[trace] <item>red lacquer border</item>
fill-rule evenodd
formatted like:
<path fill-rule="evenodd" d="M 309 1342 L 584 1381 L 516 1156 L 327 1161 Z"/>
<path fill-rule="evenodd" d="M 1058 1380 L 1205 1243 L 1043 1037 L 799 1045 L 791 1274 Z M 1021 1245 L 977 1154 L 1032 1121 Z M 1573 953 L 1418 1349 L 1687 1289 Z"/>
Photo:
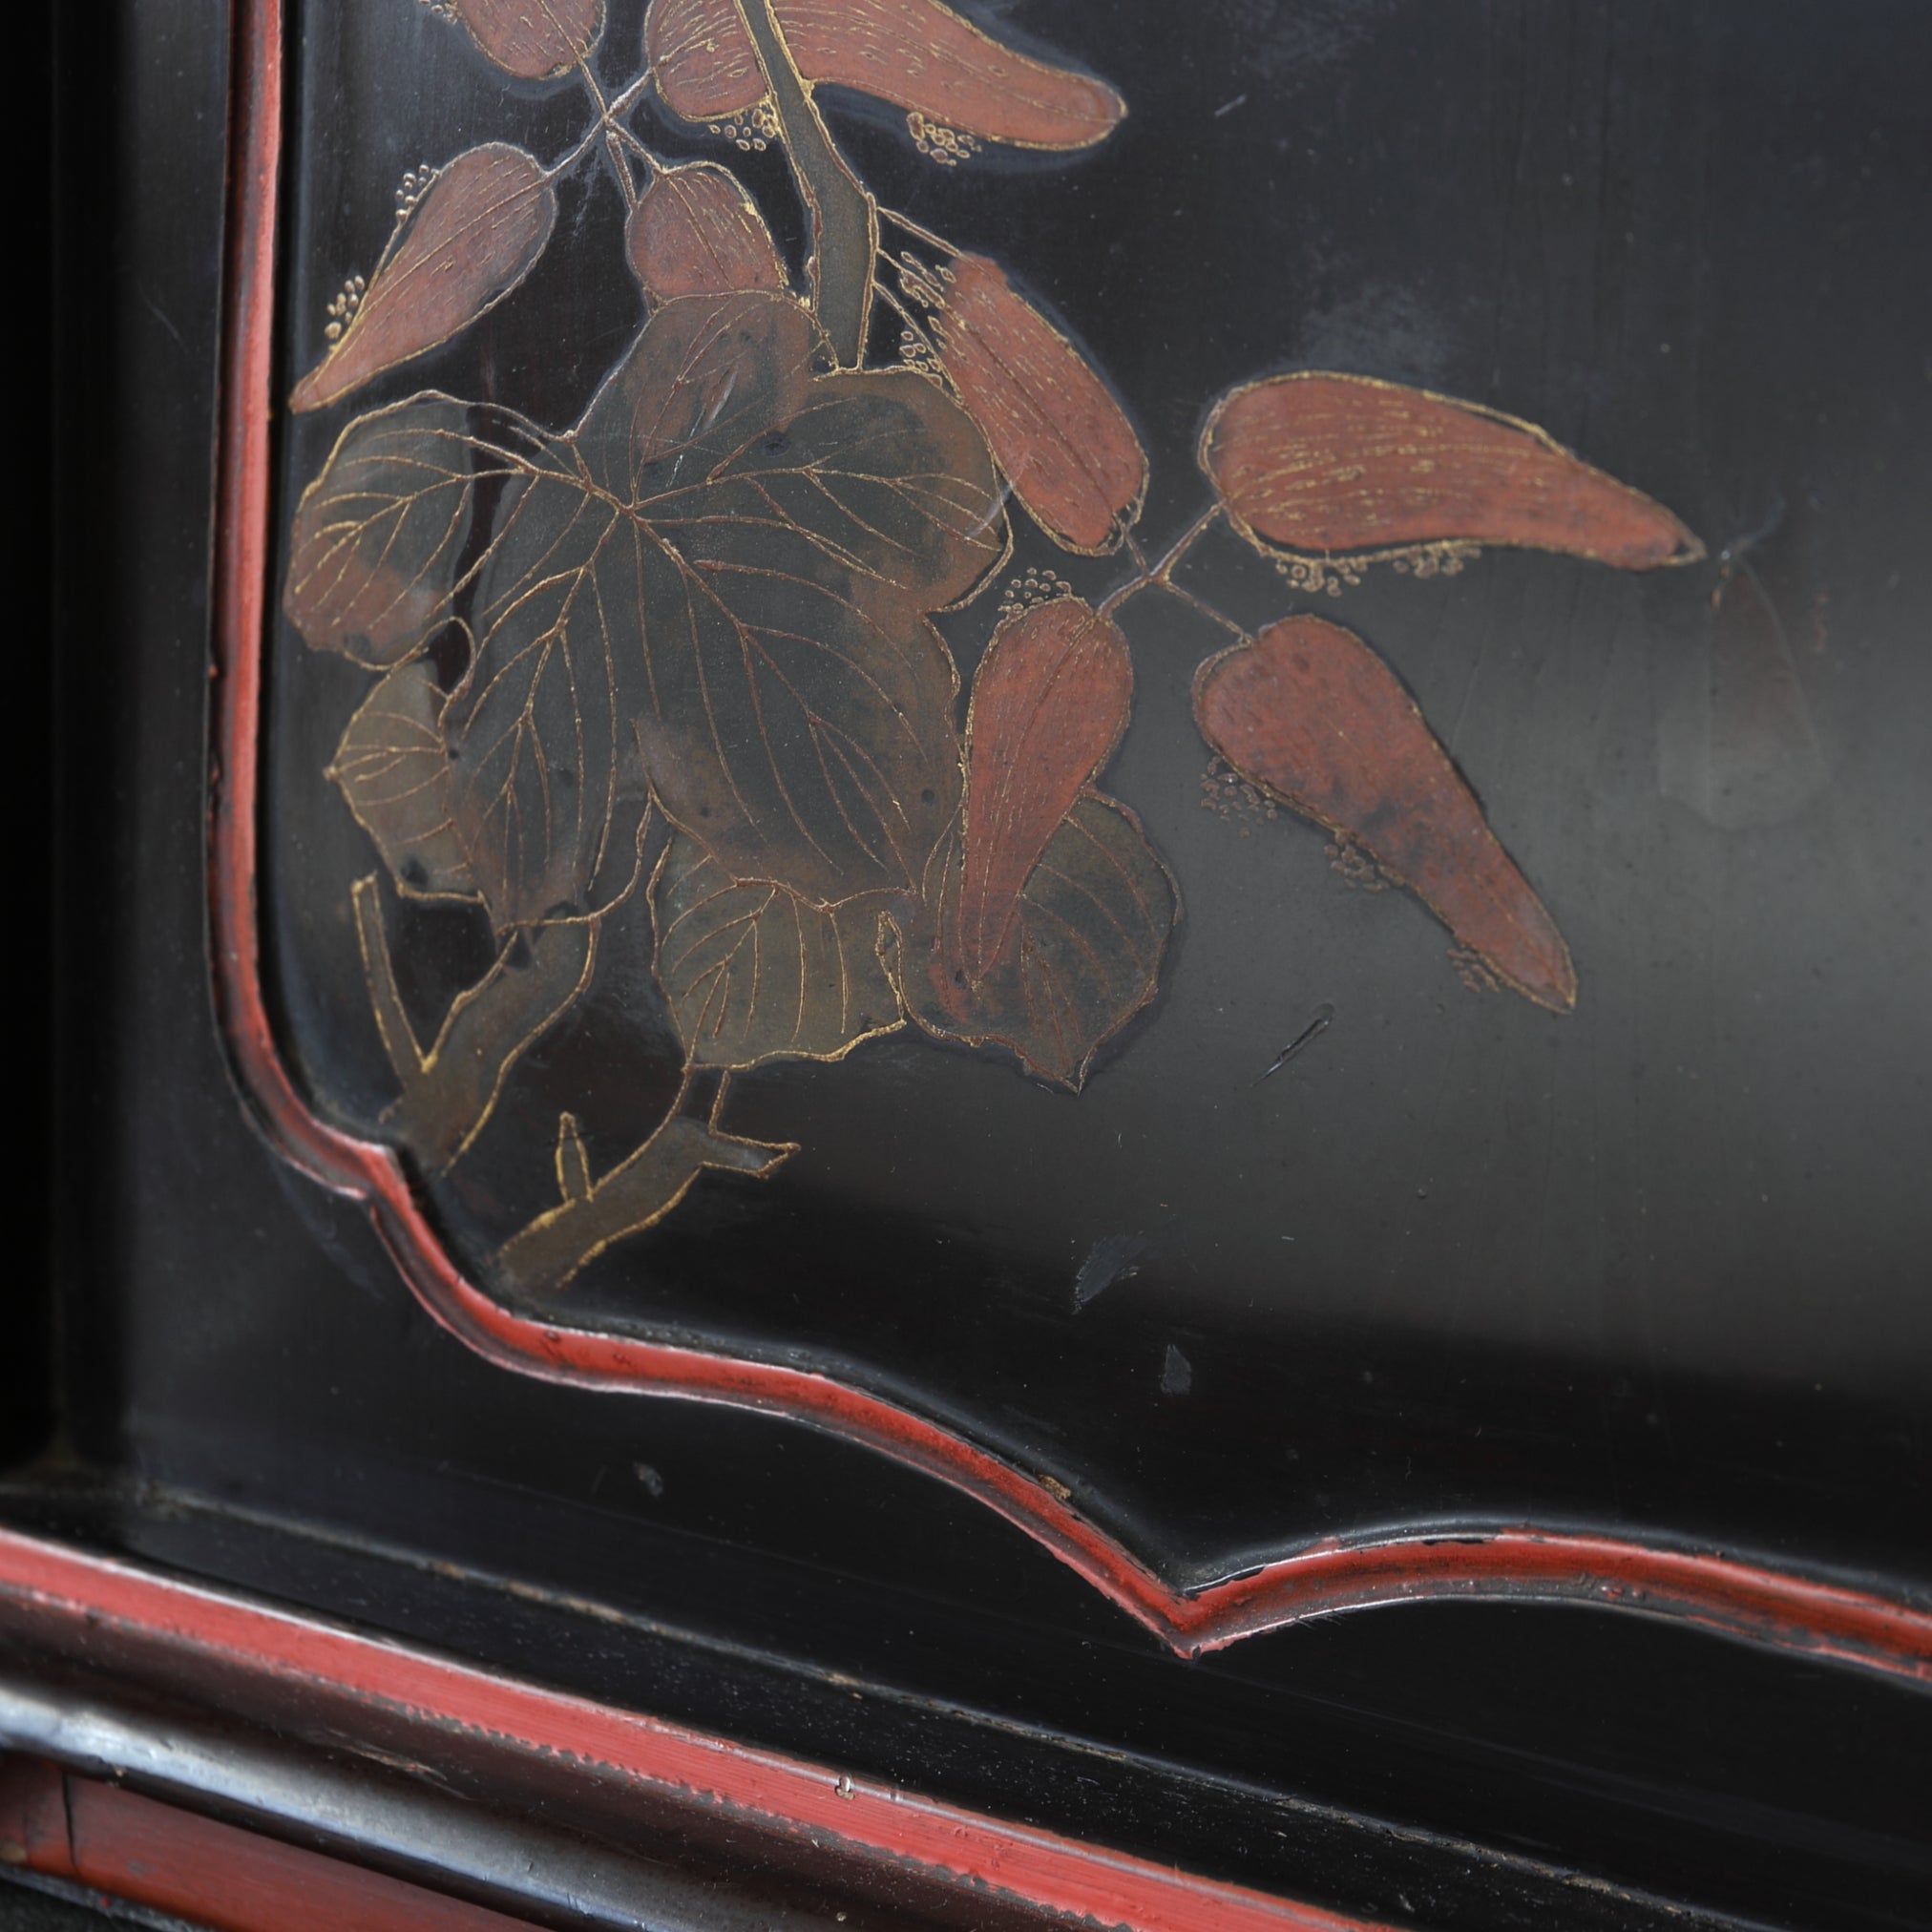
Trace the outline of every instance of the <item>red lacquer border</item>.
<path fill-rule="evenodd" d="M 93 1779 L 69 1774 L 44 1761 L 0 1759 L 0 1839 L 12 1839 L 6 1860 L 20 1870 L 85 1886 L 104 1907 L 123 1900 L 186 1918 L 216 1932 L 285 1932 L 288 1927 L 362 1932 L 540 1932 L 533 1923 Z"/>
<path fill-rule="evenodd" d="M 1243 1576 L 1189 1591 L 1176 1590 L 1031 1473 L 898 1406 L 818 1374 L 640 1339 L 567 1329 L 514 1313 L 465 1278 L 444 1251 L 394 1152 L 322 1123 L 302 1101 L 278 1052 L 262 992 L 256 910 L 258 752 L 269 532 L 275 222 L 282 126 L 282 0 L 244 0 L 239 11 L 219 510 L 215 746 L 210 822 L 213 949 L 218 1009 L 241 1082 L 271 1138 L 285 1156 L 323 1186 L 364 1202 L 406 1278 L 430 1314 L 470 1347 L 503 1367 L 591 1390 L 662 1393 L 768 1411 L 815 1424 L 954 1484 L 1018 1525 L 1178 1651 L 1189 1655 L 1314 1615 L 1412 1598 L 1502 1597 L 1604 1604 L 1676 1617 L 1737 1637 L 1932 1683 L 1932 1610 L 1701 1551 L 1518 1525 L 1319 1544 Z"/>
<path fill-rule="evenodd" d="M 1212 1880 L 920 1796 L 915 1793 L 495 1674 L 415 1648 L 30 1536 L 0 1529 L 0 1603 L 10 1599 L 44 1629 L 118 1630 L 275 1686 L 325 1690 L 509 1752 L 569 1764 L 638 1796 L 854 1858 L 875 1869 L 912 1871 L 933 1882 L 1130 1932 L 1390 1932 L 1390 1927 Z"/>

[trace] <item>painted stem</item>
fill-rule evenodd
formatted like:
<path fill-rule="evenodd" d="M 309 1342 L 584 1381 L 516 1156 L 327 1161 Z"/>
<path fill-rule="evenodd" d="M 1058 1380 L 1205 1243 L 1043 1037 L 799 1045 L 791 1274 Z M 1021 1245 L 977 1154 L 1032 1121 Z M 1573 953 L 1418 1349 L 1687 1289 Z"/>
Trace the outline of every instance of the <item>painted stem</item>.
<path fill-rule="evenodd" d="M 578 62 L 578 72 L 596 107 L 599 129 L 603 136 L 605 155 L 627 207 L 634 210 L 638 201 L 638 192 L 611 108 L 586 60 Z"/>
<path fill-rule="evenodd" d="M 1199 599 L 1171 582 L 1172 572 L 1186 559 L 1195 544 L 1223 514 L 1218 502 L 1201 514 L 1174 542 L 1156 564 L 1147 565 L 1136 547 L 1134 554 L 1141 566 L 1139 573 L 1107 596 L 1098 607 L 1099 615 L 1108 616 L 1123 602 L 1144 590 L 1157 585 L 1201 609 L 1228 627 L 1239 629 Z"/>
<path fill-rule="evenodd" d="M 462 1156 L 487 1123 L 512 1065 L 575 1001 L 591 978 L 598 929 L 591 923 L 557 924 L 533 933 L 527 939 L 528 964 L 514 966 L 514 940 L 499 956 L 484 978 L 456 998 L 430 1048 L 423 1050 L 405 1010 L 394 973 L 377 879 L 373 874 L 357 882 L 351 892 L 357 934 L 380 1037 L 402 1090 L 383 1123 L 430 1172 L 442 1172 Z"/>
<path fill-rule="evenodd" d="M 841 367 L 856 368 L 863 357 L 871 313 L 878 228 L 877 206 L 833 146 L 808 89 L 791 57 L 770 0 L 735 0 L 762 70 L 794 178 L 810 221 L 814 245 L 810 266 L 815 312 Z"/>
<path fill-rule="evenodd" d="M 1251 641 L 1250 633 L 1203 598 L 1166 578 L 1161 578 L 1156 586 L 1243 642 Z"/>
<path fill-rule="evenodd" d="M 586 69 L 581 73 L 599 107 L 598 118 L 571 150 L 543 171 L 545 180 L 555 180 L 573 170 L 601 138 L 614 136 L 626 142 L 640 157 L 656 165 L 656 156 L 617 118 L 630 110 L 649 85 L 652 77 L 648 70 L 607 104 Z"/>
<path fill-rule="evenodd" d="M 526 1296 L 555 1292 L 609 1247 L 664 1218 L 704 1170 L 735 1171 L 762 1177 L 797 1151 L 792 1144 L 765 1144 L 724 1133 L 718 1124 L 729 1077 L 721 1082 L 705 1120 L 682 1111 L 692 1088 L 692 1074 L 688 1067 L 667 1117 L 632 1153 L 600 1179 L 593 1179 L 578 1124 L 571 1114 L 560 1117 L 556 1162 L 560 1203 L 514 1234 L 498 1252 L 494 1270 L 505 1291 Z"/>

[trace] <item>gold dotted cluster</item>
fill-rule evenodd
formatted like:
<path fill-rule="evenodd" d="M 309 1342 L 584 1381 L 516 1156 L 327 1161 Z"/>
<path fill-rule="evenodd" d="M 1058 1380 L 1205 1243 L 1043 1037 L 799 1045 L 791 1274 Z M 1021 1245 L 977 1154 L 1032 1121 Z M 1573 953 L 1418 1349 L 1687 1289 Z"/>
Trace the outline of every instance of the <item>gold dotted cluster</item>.
<path fill-rule="evenodd" d="M 979 151 L 981 145 L 977 137 L 929 119 L 917 110 L 914 110 L 907 116 L 908 133 L 919 154 L 942 166 L 953 167 L 971 158 Z"/>
<path fill-rule="evenodd" d="M 1053 573 L 1030 568 L 1023 575 L 1010 579 L 997 613 L 1001 620 L 1016 618 L 1038 606 L 1073 594 L 1072 584 Z"/>
<path fill-rule="evenodd" d="M 1357 561 L 1296 556 L 1274 558 L 1276 569 L 1294 589 L 1308 594 L 1339 597 L 1343 586 L 1355 587 L 1362 582 L 1363 565 Z"/>
<path fill-rule="evenodd" d="M 1277 819 L 1278 806 L 1235 768 L 1217 756 L 1210 761 L 1200 781 L 1200 808 L 1239 828 L 1241 837 L 1249 836 L 1252 825 Z"/>
<path fill-rule="evenodd" d="M 395 191 L 395 217 L 398 224 L 412 212 L 441 172 L 426 160 L 416 168 L 406 173 Z"/>
<path fill-rule="evenodd" d="M 1358 844 L 1338 833 L 1335 840 L 1324 848 L 1332 870 L 1350 889 L 1373 892 L 1386 891 L 1393 883 L 1371 854 Z"/>
<path fill-rule="evenodd" d="M 775 108 L 767 98 L 759 103 L 743 121 L 732 120 L 708 123 L 708 132 L 715 136 L 731 140 L 738 149 L 745 152 L 765 152 L 771 141 L 779 137 L 780 126 Z"/>
<path fill-rule="evenodd" d="M 346 281 L 342 289 L 327 305 L 326 312 L 330 319 L 325 326 L 326 339 L 332 343 L 338 340 L 356 315 L 367 288 L 366 278 L 356 274 Z"/>
<path fill-rule="evenodd" d="M 1480 993 L 1499 993 L 1503 990 L 1502 983 L 1482 956 L 1469 948 L 1459 945 L 1451 948 L 1448 956 L 1461 983 L 1470 991 Z"/>
<path fill-rule="evenodd" d="M 1391 559 L 1396 572 L 1424 578 L 1439 576 L 1452 577 L 1460 574 L 1467 562 L 1480 556 L 1480 546 L 1471 541 L 1446 540 L 1408 551 Z"/>
<path fill-rule="evenodd" d="M 1359 587 L 1372 561 L 1388 561 L 1396 572 L 1420 578 L 1459 576 L 1467 563 L 1480 555 L 1480 545 L 1467 540 L 1450 539 L 1411 547 L 1377 558 L 1279 556 L 1273 559 L 1276 569 L 1296 590 L 1312 595 L 1339 596 L 1344 587 Z"/>

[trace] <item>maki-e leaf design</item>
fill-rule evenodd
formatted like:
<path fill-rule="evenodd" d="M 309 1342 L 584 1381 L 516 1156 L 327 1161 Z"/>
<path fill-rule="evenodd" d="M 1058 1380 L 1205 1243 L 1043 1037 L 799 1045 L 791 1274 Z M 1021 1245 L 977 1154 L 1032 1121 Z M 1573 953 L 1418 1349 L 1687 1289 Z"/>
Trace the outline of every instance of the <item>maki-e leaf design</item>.
<path fill-rule="evenodd" d="M 1293 595 L 1333 599 L 1378 560 L 1424 576 L 1493 547 L 1530 547 L 1632 572 L 1691 561 L 1702 548 L 1670 511 L 1510 415 L 1349 370 L 1267 372 L 1203 405 L 1204 506 L 1152 562 L 1139 540 L 1151 467 L 1130 410 L 1015 262 L 963 248 L 878 200 L 826 116 L 843 89 L 900 110 L 915 154 L 957 169 L 992 143 L 1101 165 L 1128 106 L 1105 81 L 934 0 L 650 0 L 640 36 L 620 46 L 599 0 L 452 0 L 438 10 L 507 85 L 583 92 L 583 132 L 554 159 L 493 141 L 410 173 L 373 268 L 346 281 L 289 407 L 328 411 L 373 387 L 296 503 L 282 607 L 303 640 L 368 673 L 326 770 L 368 839 L 372 870 L 341 885 L 395 1096 L 372 1125 L 433 1177 L 467 1160 L 529 1052 L 645 948 L 662 1011 L 596 1004 L 610 1053 L 650 1056 L 668 1029 L 682 1065 L 669 1110 L 613 1161 L 583 1101 L 525 1152 L 552 1205 L 501 1235 L 485 1270 L 506 1293 L 544 1295 L 672 1210 L 707 1175 L 767 1177 L 797 1150 L 728 1125 L 733 1079 L 776 1061 L 838 1061 L 884 1034 L 992 1055 L 1061 1094 L 1077 1093 L 1160 994 L 1184 895 L 1132 806 L 1104 788 L 1135 704 L 1133 598 L 1176 596 L 1233 635 L 1196 673 L 1193 715 L 1211 750 L 1265 795 L 1323 825 L 1427 903 L 1488 979 L 1560 1016 L 1579 999 L 1579 973 L 1555 922 L 1404 687 L 1360 634 L 1301 610 L 1249 633 L 1174 574 L 1222 523 L 1279 563 Z M 602 230 L 558 221 L 558 184 L 595 169 L 621 198 L 621 262 L 640 319 L 574 424 L 532 421 L 509 395 L 401 394 L 398 373 L 535 296 L 536 262 Z M 468 905 L 493 936 L 492 962 L 427 1030 L 398 970 L 403 901 Z M 1087 577 L 1082 589 L 1038 570 L 999 590 L 1018 518 Z M 776 147 L 787 163 L 793 209 L 746 157 Z M 970 686 L 935 617 L 980 647 Z"/>

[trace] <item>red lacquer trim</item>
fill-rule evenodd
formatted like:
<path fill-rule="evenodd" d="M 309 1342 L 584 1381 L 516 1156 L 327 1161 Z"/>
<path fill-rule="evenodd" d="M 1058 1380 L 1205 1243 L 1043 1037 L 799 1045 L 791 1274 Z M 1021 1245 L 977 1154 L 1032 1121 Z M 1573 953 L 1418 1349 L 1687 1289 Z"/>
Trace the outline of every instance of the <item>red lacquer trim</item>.
<path fill-rule="evenodd" d="M 1313 1546 L 1240 1577 L 1187 1592 L 1170 1586 L 1034 1475 L 905 1409 L 818 1374 L 636 1338 L 577 1331 L 514 1314 L 464 1277 L 443 1250 L 394 1152 L 319 1121 L 298 1094 L 278 1050 L 262 988 L 256 910 L 258 740 L 268 554 L 275 200 L 281 144 L 281 0 L 254 0 L 241 9 L 217 586 L 217 763 L 211 796 L 211 893 L 217 1005 L 242 1086 L 277 1147 L 322 1185 L 364 1202 L 404 1275 L 430 1314 L 469 1347 L 503 1367 L 592 1391 L 660 1393 L 752 1408 L 810 1422 L 956 1485 L 1015 1523 L 1182 1654 L 1194 1654 L 1310 1616 L 1412 1598 L 1506 1597 L 1608 1605 L 1680 1618 L 1730 1635 L 1932 1683 L 1932 1610 L 1700 1551 L 1518 1525 L 1486 1525 L 1452 1533 L 1411 1532 Z"/>
<path fill-rule="evenodd" d="M 106 1626 L 292 1689 L 321 1688 L 515 1752 L 569 1763 L 639 1794 L 897 1871 L 912 1867 L 927 1879 L 1131 1932 L 1387 1932 L 1378 1925 L 1205 1879 L 929 1799 L 908 1791 L 485 1671 L 420 1649 L 31 1536 L 0 1530 L 0 1597 L 24 1606 L 36 1623 L 91 1630 Z"/>
<path fill-rule="evenodd" d="M 58 1767 L 40 1759 L 0 1754 L 0 1862 L 65 1880 L 75 1879 L 64 1788 L 64 1774 Z"/>
<path fill-rule="evenodd" d="M 64 1774 L 52 1765 L 17 1760 L 0 1765 L 0 1840 L 7 1837 L 9 1799 L 18 1799 L 32 1821 L 42 1826 L 32 1840 L 20 1840 L 19 1869 L 87 1885 L 110 1900 L 127 1900 L 194 1921 L 218 1932 L 536 1932 L 529 1922 L 91 1779 Z"/>

